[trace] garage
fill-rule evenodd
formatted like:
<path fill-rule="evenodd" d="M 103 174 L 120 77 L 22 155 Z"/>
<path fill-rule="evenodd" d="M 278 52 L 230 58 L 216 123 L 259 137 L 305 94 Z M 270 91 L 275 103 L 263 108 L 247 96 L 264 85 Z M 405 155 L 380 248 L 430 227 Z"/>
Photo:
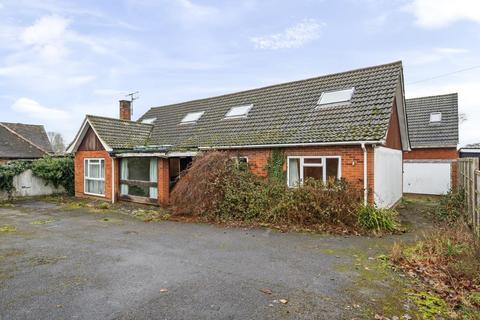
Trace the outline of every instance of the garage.
<path fill-rule="evenodd" d="M 447 160 L 428 161 L 412 160 L 406 160 L 404 163 L 404 177 L 403 188 L 404 193 L 439 195 L 447 193 L 451 187 L 451 161 Z"/>

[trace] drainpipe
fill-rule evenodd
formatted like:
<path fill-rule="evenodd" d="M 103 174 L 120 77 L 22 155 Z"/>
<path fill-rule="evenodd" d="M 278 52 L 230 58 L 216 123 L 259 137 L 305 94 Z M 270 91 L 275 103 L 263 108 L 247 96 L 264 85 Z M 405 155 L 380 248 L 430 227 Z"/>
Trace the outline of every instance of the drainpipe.
<path fill-rule="evenodd" d="M 365 145 L 366 144 L 362 142 L 361 145 L 364 155 L 364 205 L 367 206 L 368 202 L 368 180 L 367 163 L 368 159 L 367 150 Z"/>
<path fill-rule="evenodd" d="M 116 203 L 115 202 L 115 160 L 113 159 L 116 159 L 112 157 L 111 172 L 111 199 L 112 204 Z"/>

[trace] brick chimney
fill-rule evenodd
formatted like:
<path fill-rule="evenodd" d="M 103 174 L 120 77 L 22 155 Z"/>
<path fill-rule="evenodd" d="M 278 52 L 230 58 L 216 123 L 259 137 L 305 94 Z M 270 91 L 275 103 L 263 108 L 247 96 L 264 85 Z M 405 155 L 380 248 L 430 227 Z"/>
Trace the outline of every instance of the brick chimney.
<path fill-rule="evenodd" d="M 123 120 L 131 120 L 131 101 L 125 100 L 120 100 L 119 103 L 119 107 L 120 119 Z"/>

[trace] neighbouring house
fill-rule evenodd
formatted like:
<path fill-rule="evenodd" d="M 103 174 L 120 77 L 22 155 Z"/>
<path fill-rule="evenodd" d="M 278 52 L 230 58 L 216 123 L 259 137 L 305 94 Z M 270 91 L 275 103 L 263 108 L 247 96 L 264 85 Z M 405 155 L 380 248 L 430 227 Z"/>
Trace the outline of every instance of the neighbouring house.
<path fill-rule="evenodd" d="M 38 125 L 15 123 L 0 122 L 0 164 L 13 160 L 28 160 L 41 158 L 46 155 L 53 154 L 53 151 L 46 132 L 42 125 Z"/>
<path fill-rule="evenodd" d="M 474 157 L 479 158 L 480 158 L 480 143 L 475 143 L 473 144 L 469 144 L 461 148 L 460 147 L 459 154 L 460 158 Z"/>
<path fill-rule="evenodd" d="M 226 150 L 242 161 L 246 161 L 255 174 L 266 176 L 266 165 L 272 150 L 279 149 L 286 155 L 284 168 L 288 186 L 295 187 L 308 177 L 324 180 L 331 178 L 343 178 L 363 188 L 366 202 L 389 208 L 402 198 L 403 151 L 409 150 L 404 95 L 403 70 L 401 61 L 381 65 L 208 98 L 152 108 L 136 121 L 131 121 L 130 101 L 120 100 L 120 119 L 87 115 L 67 151 L 75 155 L 75 194 L 80 197 L 98 197 L 112 201 L 123 200 L 147 203 L 168 204 L 170 193 L 181 173 L 198 153 L 207 150 Z"/>
<path fill-rule="evenodd" d="M 404 193 L 441 195 L 447 192 L 456 185 L 456 173 L 458 153 L 457 146 L 459 141 L 458 130 L 459 119 L 458 114 L 458 93 L 406 99 L 407 117 L 411 151 L 404 151 Z"/>

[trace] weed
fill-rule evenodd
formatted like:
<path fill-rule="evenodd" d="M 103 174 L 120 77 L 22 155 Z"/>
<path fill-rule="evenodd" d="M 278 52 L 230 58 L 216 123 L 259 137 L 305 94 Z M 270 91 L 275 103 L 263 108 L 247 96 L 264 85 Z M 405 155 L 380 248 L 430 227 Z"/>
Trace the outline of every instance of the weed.
<path fill-rule="evenodd" d="M 29 224 L 36 225 L 42 225 L 50 223 L 56 221 L 54 220 L 37 220 L 33 221 Z"/>
<path fill-rule="evenodd" d="M 5 225 L 4 226 L 0 226 L 0 232 L 8 233 L 9 232 L 16 232 L 17 230 L 15 226 Z"/>
<path fill-rule="evenodd" d="M 378 208 L 370 206 L 365 206 L 360 209 L 358 217 L 358 221 L 359 225 L 369 230 L 374 230 L 379 231 L 383 230 L 390 231 L 394 231 L 398 228 L 397 219 L 398 213 L 394 210 L 390 209 Z"/>

